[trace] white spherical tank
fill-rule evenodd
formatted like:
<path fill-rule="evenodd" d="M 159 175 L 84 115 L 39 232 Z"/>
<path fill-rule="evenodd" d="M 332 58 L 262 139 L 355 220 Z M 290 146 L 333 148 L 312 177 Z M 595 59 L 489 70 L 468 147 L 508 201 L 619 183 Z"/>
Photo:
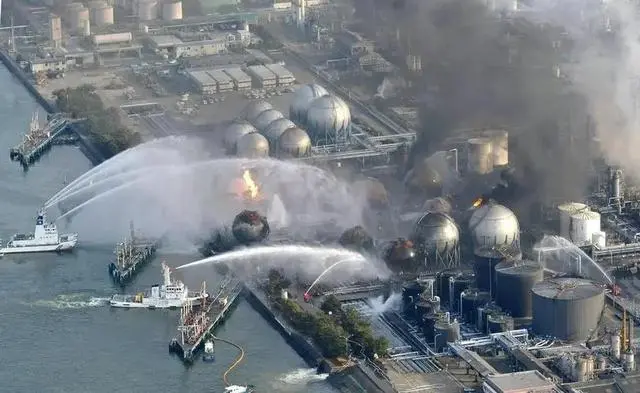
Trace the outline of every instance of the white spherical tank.
<path fill-rule="evenodd" d="M 594 233 L 600 232 L 601 228 L 601 218 L 599 213 L 588 210 L 583 210 L 573 214 L 571 217 L 570 232 L 571 241 L 575 244 L 579 246 L 591 244 Z"/>
<path fill-rule="evenodd" d="M 492 141 L 487 138 L 472 138 L 467 141 L 467 168 L 468 172 L 478 174 L 489 174 L 493 169 L 493 163 L 494 161 L 492 149 Z"/>
<path fill-rule="evenodd" d="M 560 227 L 559 230 L 560 236 L 566 239 L 570 239 L 570 234 L 571 216 L 577 212 L 584 210 L 590 210 L 586 204 L 575 202 L 569 202 L 560 205 L 557 207 L 559 214 Z"/>
<path fill-rule="evenodd" d="M 143 21 L 147 21 L 156 19 L 158 15 L 158 2 L 154 0 L 137 0 L 136 14 L 139 20 Z"/>
<path fill-rule="evenodd" d="M 172 1 L 162 5 L 162 19 L 166 21 L 179 20 L 183 19 L 182 6 L 182 1 Z"/>
<path fill-rule="evenodd" d="M 257 132 L 256 128 L 249 123 L 245 121 L 234 121 L 228 125 L 224 131 L 224 146 L 228 153 L 232 154 L 236 152 L 237 144 L 240 139 L 246 135 Z"/>
<path fill-rule="evenodd" d="M 257 117 L 263 112 L 270 109 L 273 109 L 272 105 L 265 101 L 261 100 L 257 100 L 252 102 L 245 107 L 242 114 L 242 118 L 253 124 Z"/>
<path fill-rule="evenodd" d="M 87 22 L 89 22 L 90 18 L 89 9 L 82 7 L 84 8 L 74 8 L 69 11 L 67 24 L 68 23 L 69 29 L 75 32 L 79 32 L 85 28 Z"/>
<path fill-rule="evenodd" d="M 109 6 L 105 6 L 101 8 L 91 8 L 91 23 L 95 26 L 99 27 L 114 24 L 114 11 L 113 7 Z"/>
<path fill-rule="evenodd" d="M 293 158 L 302 157 L 308 155 L 311 149 L 311 140 L 305 131 L 297 127 L 292 127 L 283 132 L 278 139 L 277 144 L 277 153 L 279 158 L 295 157 Z"/>
<path fill-rule="evenodd" d="M 602 249 L 606 248 L 606 234 L 604 231 L 601 231 L 593 233 L 592 238 L 592 244 L 594 245 L 600 249 Z"/>
<path fill-rule="evenodd" d="M 514 213 L 504 206 L 491 202 L 476 209 L 469 220 L 469 228 L 472 234 L 475 247 L 503 245 L 513 245 L 519 243 L 519 223 Z"/>
<path fill-rule="evenodd" d="M 314 99 L 329 94 L 327 90 L 321 86 L 316 84 L 307 84 L 298 88 L 294 93 L 290 107 L 290 117 L 293 121 L 304 125 L 306 121 L 307 110 Z"/>
<path fill-rule="evenodd" d="M 268 157 L 269 153 L 269 143 L 265 137 L 257 132 L 246 134 L 238 140 L 236 148 L 236 153 L 238 157 L 253 158 L 261 158 Z"/>
<path fill-rule="evenodd" d="M 275 121 L 285 117 L 278 111 L 274 109 L 268 109 L 259 114 L 252 123 L 259 132 L 265 132 L 270 124 Z M 290 123 L 294 125 L 296 124 Z"/>
<path fill-rule="evenodd" d="M 484 136 L 491 141 L 492 149 L 493 165 L 494 167 L 505 166 L 509 165 L 508 142 L 508 132 L 505 130 L 491 129 L 493 130 L 485 130 L 483 133 Z"/>
<path fill-rule="evenodd" d="M 289 119 L 282 117 L 273 121 L 263 130 L 261 130 L 263 135 L 267 138 L 272 147 L 275 147 L 280 137 L 286 130 L 297 126 Z"/>
<path fill-rule="evenodd" d="M 307 112 L 306 124 L 309 135 L 315 144 L 328 144 L 345 142 L 349 139 L 351 119 L 350 110 L 347 104 L 341 99 L 332 95 L 325 95 L 312 101 Z"/>

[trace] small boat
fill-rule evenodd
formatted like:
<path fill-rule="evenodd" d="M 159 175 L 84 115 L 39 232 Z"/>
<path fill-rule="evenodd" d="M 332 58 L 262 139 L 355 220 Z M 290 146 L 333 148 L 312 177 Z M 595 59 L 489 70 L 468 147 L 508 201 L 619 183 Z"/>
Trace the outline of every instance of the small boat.
<path fill-rule="evenodd" d="M 0 250 L 1 254 L 27 253 L 36 252 L 49 252 L 53 251 L 58 252 L 71 250 L 76 246 L 78 239 L 78 235 L 74 233 L 64 234 L 59 234 L 56 225 L 47 221 L 46 214 L 44 209 L 40 210 L 36 219 L 35 232 L 27 234 L 14 234 L 11 238 Z"/>
<path fill-rule="evenodd" d="M 215 353 L 214 355 L 215 349 L 214 342 L 210 340 L 207 340 L 204 345 L 204 349 L 203 360 L 205 362 L 211 362 L 215 361 Z"/>
<path fill-rule="evenodd" d="M 251 385 L 244 386 L 236 385 L 230 385 L 232 386 L 225 387 L 224 393 L 252 393 L 255 391 L 253 386 Z"/>

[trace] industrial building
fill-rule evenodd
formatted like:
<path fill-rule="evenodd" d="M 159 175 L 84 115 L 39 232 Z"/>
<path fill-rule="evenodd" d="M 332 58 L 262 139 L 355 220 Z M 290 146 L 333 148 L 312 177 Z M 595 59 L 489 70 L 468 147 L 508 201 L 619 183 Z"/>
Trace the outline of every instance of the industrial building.
<path fill-rule="evenodd" d="M 148 37 L 147 44 L 150 49 L 157 53 L 165 54 L 171 58 L 208 56 L 226 53 L 228 46 L 226 35 L 222 34 L 216 35 L 209 35 L 207 39 L 191 41 L 186 41 L 174 35 L 154 35 Z"/>
<path fill-rule="evenodd" d="M 277 85 L 280 86 L 289 86 L 295 83 L 295 76 L 288 70 L 283 66 L 279 64 L 275 63 L 266 65 L 264 66 L 269 69 L 272 73 L 276 75 Z"/>
<path fill-rule="evenodd" d="M 234 86 L 235 90 L 242 91 L 251 89 L 252 83 L 251 77 L 241 70 L 238 66 L 237 68 L 229 68 L 222 70 L 232 79 Z"/>
<path fill-rule="evenodd" d="M 233 79 L 222 70 L 208 70 L 207 72 L 210 77 L 214 79 L 217 83 L 217 89 L 219 93 L 231 91 L 234 89 Z"/>
<path fill-rule="evenodd" d="M 204 95 L 210 94 L 214 94 L 218 92 L 217 81 L 209 75 L 206 71 L 202 70 L 192 70 L 188 72 L 189 76 L 196 86 L 199 92 Z"/>
<path fill-rule="evenodd" d="M 253 65 L 248 67 L 247 68 L 247 72 L 252 78 L 254 86 L 261 88 L 275 88 L 277 85 L 277 78 L 276 74 L 263 65 Z"/>
<path fill-rule="evenodd" d="M 560 393 L 562 392 L 555 384 L 544 377 L 540 372 L 534 370 L 505 374 L 491 375 L 486 378 L 482 389 L 486 393 Z"/>

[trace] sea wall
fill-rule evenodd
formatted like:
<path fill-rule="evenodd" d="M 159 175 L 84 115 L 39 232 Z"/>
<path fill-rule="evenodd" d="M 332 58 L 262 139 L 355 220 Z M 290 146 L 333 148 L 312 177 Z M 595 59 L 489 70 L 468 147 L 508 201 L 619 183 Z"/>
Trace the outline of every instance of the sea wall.
<path fill-rule="evenodd" d="M 38 103 L 47 113 L 51 114 L 59 112 L 55 104 L 48 100 L 39 92 L 30 79 L 22 70 L 18 63 L 4 50 L 0 50 L 0 60 L 7 68 L 22 84 Z M 105 155 L 96 147 L 92 143 L 84 132 L 75 123 L 69 126 L 70 131 L 76 134 L 79 138 L 81 150 L 86 157 L 91 161 L 93 165 L 97 165 L 105 160 Z"/>

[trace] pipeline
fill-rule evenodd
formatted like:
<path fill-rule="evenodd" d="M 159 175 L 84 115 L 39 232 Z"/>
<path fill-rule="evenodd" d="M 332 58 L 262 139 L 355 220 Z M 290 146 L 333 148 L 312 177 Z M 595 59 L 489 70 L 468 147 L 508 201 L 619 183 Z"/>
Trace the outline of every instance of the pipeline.
<path fill-rule="evenodd" d="M 230 341 L 217 337 L 212 337 L 216 341 L 221 341 L 225 343 L 235 347 L 240 351 L 239 355 L 229 368 L 224 372 L 222 377 L 223 381 L 226 386 L 231 386 L 228 380 L 228 374 L 240 364 L 244 358 L 245 354 L 244 349 L 240 346 Z"/>

